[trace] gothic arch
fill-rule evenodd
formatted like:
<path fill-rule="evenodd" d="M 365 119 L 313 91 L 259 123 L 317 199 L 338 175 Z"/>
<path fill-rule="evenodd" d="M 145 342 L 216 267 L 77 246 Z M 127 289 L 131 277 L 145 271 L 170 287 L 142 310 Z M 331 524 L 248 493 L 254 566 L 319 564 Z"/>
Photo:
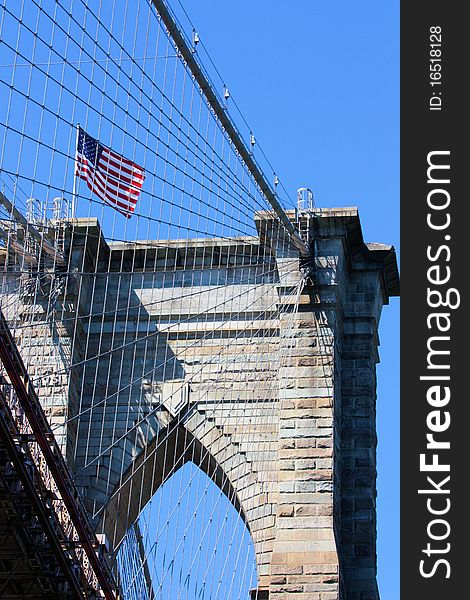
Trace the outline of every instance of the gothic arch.
<path fill-rule="evenodd" d="M 191 431 L 181 424 L 170 424 L 167 428 L 161 430 L 137 456 L 124 473 L 110 496 L 97 530 L 106 534 L 111 551 L 116 551 L 130 526 L 135 522 L 143 508 L 162 484 L 186 463 L 192 461 L 198 467 L 216 484 L 229 500 L 249 530 L 248 521 L 237 493 L 229 478 L 214 456 Z"/>

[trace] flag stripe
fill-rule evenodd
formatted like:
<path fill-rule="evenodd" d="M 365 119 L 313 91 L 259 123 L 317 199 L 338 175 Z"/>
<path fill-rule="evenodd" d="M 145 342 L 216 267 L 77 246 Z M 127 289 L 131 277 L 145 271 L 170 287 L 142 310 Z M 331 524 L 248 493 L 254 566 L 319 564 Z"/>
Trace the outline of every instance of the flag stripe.
<path fill-rule="evenodd" d="M 89 189 L 94 193 L 102 200 L 108 204 L 112 206 L 122 214 L 128 218 L 131 217 L 135 207 L 134 205 L 130 205 L 124 204 L 116 200 L 115 196 L 109 194 L 102 190 L 98 184 L 90 177 L 86 177 L 85 175 L 79 175 L 81 179 L 85 180 Z"/>
<path fill-rule="evenodd" d="M 138 180 L 131 179 L 117 170 L 105 164 L 100 161 L 99 166 L 100 170 L 105 172 L 116 179 L 122 180 L 124 182 L 128 185 L 140 191 L 141 187 L 142 187 L 142 183 Z"/>
<path fill-rule="evenodd" d="M 96 181 L 90 176 L 83 175 L 85 176 L 80 175 L 80 178 L 85 180 L 87 184 L 89 189 L 102 199 L 106 199 L 113 203 L 121 208 L 126 211 L 133 212 L 135 208 L 135 204 L 131 204 L 117 200 L 115 195 L 111 194 Z"/>
<path fill-rule="evenodd" d="M 117 194 L 126 199 L 134 196 L 136 200 L 140 194 L 140 190 L 132 188 L 127 184 L 122 182 L 118 179 L 100 171 L 96 170 L 91 167 L 91 170 L 94 174 L 96 178 L 100 180 L 103 184 L 108 186 L 112 191 L 116 191 Z M 86 158 L 80 157 L 78 157 L 79 161 L 81 159 L 81 166 L 90 169 L 90 166 Z"/>
<path fill-rule="evenodd" d="M 77 175 L 82 179 L 86 181 L 89 189 L 101 197 L 104 196 L 109 200 L 124 210 L 133 211 L 135 207 L 136 201 L 134 200 L 128 201 L 126 198 L 122 199 L 118 199 L 115 194 L 109 191 L 106 186 L 101 182 L 92 174 L 87 170 L 81 171 L 77 171 Z"/>
<path fill-rule="evenodd" d="M 135 172 L 130 169 L 124 164 L 111 158 L 108 158 L 107 153 L 103 152 L 99 161 L 99 165 L 108 168 L 112 168 L 121 173 L 125 177 L 131 180 L 139 182 L 143 182 L 144 177 L 140 176 L 140 174 Z"/>
<path fill-rule="evenodd" d="M 128 169 L 128 172 L 133 174 L 134 177 L 139 177 L 144 180 L 145 176 L 145 170 L 141 167 L 132 162 L 125 158 L 120 156 L 108 148 L 104 148 L 102 153 L 109 157 L 109 162 L 114 161 L 119 164 L 121 164 Z"/>
<path fill-rule="evenodd" d="M 84 171 L 85 175 L 89 176 L 106 191 L 125 201 L 135 204 L 137 200 L 136 196 L 129 194 L 113 185 L 110 180 L 105 177 L 100 173 L 90 168 L 87 165 L 83 164 L 78 167 Z"/>

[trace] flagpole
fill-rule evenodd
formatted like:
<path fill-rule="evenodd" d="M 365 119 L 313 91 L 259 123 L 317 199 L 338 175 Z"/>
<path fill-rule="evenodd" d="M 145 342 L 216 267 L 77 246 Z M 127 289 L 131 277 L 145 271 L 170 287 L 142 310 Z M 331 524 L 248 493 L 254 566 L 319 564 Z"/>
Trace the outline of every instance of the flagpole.
<path fill-rule="evenodd" d="M 76 211 L 77 182 L 76 168 L 77 160 L 77 155 L 79 136 L 79 130 L 81 124 L 77 123 L 76 128 L 75 154 L 74 163 L 74 171 L 73 184 L 72 195 L 71 216 L 71 220 L 75 219 Z"/>

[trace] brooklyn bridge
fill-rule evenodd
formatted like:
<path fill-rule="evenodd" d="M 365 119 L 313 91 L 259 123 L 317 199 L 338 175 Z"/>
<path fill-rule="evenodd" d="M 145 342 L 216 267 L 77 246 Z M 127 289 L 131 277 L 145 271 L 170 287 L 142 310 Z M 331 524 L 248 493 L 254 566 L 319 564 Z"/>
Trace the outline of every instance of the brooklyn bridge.
<path fill-rule="evenodd" d="M 169 1 L 6 0 L 0 8 L 0 62 L 10 67 L 0 70 L 0 599 L 73 598 L 140 599 L 377 600 L 376 517 L 376 365 L 378 361 L 378 326 L 383 305 L 400 292 L 394 246 L 364 241 L 357 207 L 319 208 L 309 188 L 300 188 L 293 204 L 275 173 L 269 177 L 254 135 L 240 127 L 232 115 L 230 89 L 214 83 L 197 29 L 183 26 Z"/>

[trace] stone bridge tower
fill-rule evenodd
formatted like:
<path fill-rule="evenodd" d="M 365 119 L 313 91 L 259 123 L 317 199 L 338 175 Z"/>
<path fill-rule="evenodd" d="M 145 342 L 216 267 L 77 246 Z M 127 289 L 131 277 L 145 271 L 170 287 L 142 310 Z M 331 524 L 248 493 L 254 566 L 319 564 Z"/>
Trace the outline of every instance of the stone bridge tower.
<path fill-rule="evenodd" d="M 192 460 L 224 491 L 248 527 L 254 543 L 258 572 L 258 588 L 252 592 L 253 598 L 275 600 L 379 600 L 376 579 L 376 445 L 375 416 L 378 325 L 382 306 L 399 293 L 397 264 L 393 246 L 364 243 L 357 208 L 341 208 L 289 213 L 310 245 L 311 258 L 307 267 L 285 242 L 269 213 L 256 215 L 258 238 L 215 239 L 209 238 L 182 241 L 106 242 L 96 219 L 75 219 L 67 240 L 78 275 L 63 301 L 69 313 L 79 317 L 73 330 L 62 325 L 55 334 L 75 365 L 66 382 L 60 377 L 47 392 L 56 399 L 55 425 L 80 411 L 82 417 L 62 430 L 63 447 L 91 514 L 98 514 L 96 525 L 114 549 L 140 511 L 170 473 Z M 123 435 L 131 417 L 136 426 L 131 436 Z M 68 394 L 68 408 L 64 411 L 64 396 Z"/>

